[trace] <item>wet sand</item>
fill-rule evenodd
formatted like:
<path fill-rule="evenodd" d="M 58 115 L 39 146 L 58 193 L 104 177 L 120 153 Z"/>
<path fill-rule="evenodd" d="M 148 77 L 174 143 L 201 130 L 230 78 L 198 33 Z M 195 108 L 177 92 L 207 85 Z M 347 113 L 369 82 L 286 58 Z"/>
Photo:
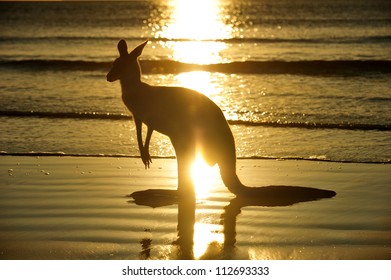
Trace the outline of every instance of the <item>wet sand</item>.
<path fill-rule="evenodd" d="M 300 197 L 290 202 L 276 194 L 275 189 L 267 187 L 273 192 L 259 200 L 237 198 L 226 189 L 219 178 L 217 169 L 213 169 L 211 184 L 207 190 L 199 193 L 195 205 L 189 200 L 176 198 L 176 161 L 172 159 L 154 159 L 150 169 L 146 170 L 139 158 L 81 157 L 50 157 L 0 156 L 0 259 L 197 259 L 334 259 L 391 259 L 391 164 L 365 164 L 286 160 L 238 160 L 238 174 L 244 184 L 251 186 L 283 186 L 280 190 L 297 192 L 292 186 L 299 187 L 300 191 L 309 188 L 335 191 L 336 195 L 329 198 L 308 199 Z M 134 191 L 142 196 L 129 197 Z"/>

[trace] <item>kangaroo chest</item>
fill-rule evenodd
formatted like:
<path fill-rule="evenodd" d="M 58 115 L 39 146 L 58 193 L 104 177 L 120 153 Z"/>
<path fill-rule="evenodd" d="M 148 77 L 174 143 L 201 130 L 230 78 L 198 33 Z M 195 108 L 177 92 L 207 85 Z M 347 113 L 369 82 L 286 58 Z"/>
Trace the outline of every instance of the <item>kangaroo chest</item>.
<path fill-rule="evenodd" d="M 143 123 L 152 128 L 164 134 L 169 135 L 170 126 L 171 126 L 175 123 L 175 119 L 168 120 L 167 112 L 164 112 L 164 105 L 159 103 L 157 100 L 153 100 L 148 99 L 148 96 L 144 95 L 135 96 L 123 95 L 122 98 L 124 103 L 128 109 L 133 115 L 136 118 L 140 119 Z"/>

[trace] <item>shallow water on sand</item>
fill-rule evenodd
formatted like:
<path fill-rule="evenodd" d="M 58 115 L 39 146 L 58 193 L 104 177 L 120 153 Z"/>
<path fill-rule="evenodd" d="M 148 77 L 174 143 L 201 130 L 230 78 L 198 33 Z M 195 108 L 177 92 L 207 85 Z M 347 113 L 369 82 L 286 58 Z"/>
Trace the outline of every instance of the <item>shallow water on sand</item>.
<path fill-rule="evenodd" d="M 180 259 L 184 258 L 207 259 L 390 259 L 391 210 L 389 206 L 391 195 L 389 191 L 390 179 L 385 176 L 389 171 L 389 165 L 262 160 L 238 160 L 239 175 L 246 184 L 256 186 L 278 185 L 312 187 L 337 191 L 336 197 L 284 206 L 239 206 L 219 180 L 215 180 L 208 191 L 198 198 L 194 209 L 188 204 L 170 204 L 155 208 L 135 204 L 126 194 L 149 189 L 174 190 L 176 183 L 176 160 L 155 160 L 152 170 L 145 170 L 140 159 L 49 157 L 2 157 L 0 233 L 2 243 L 0 250 L 2 259 L 65 259 Z M 178 210 L 183 218 L 178 218 Z"/>

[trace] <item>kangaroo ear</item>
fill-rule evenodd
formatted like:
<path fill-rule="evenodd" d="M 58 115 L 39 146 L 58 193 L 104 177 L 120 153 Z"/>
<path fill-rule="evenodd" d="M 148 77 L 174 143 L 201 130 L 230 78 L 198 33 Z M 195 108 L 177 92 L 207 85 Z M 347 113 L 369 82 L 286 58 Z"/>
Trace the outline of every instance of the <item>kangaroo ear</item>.
<path fill-rule="evenodd" d="M 128 54 L 127 49 L 127 44 L 125 40 L 120 40 L 117 47 L 118 47 L 118 49 L 120 56 L 126 56 Z"/>
<path fill-rule="evenodd" d="M 146 40 L 146 41 L 135 48 L 130 54 L 130 55 L 134 55 L 135 57 L 139 57 L 141 54 L 145 46 L 148 42 L 148 40 Z"/>

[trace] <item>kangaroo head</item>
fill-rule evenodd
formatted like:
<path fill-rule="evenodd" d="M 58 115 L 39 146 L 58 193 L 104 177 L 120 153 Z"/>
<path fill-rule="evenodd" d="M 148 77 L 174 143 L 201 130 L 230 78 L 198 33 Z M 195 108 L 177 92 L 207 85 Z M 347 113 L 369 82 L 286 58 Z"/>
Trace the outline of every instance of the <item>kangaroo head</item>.
<path fill-rule="evenodd" d="M 119 57 L 115 60 L 111 69 L 107 75 L 107 81 L 112 82 L 119 80 L 129 79 L 133 81 L 139 81 L 141 77 L 141 72 L 140 67 L 138 62 L 138 58 L 141 54 L 144 48 L 148 41 L 148 40 L 138 46 L 132 51 L 128 54 L 127 44 L 125 40 L 120 40 L 118 44 Z"/>

